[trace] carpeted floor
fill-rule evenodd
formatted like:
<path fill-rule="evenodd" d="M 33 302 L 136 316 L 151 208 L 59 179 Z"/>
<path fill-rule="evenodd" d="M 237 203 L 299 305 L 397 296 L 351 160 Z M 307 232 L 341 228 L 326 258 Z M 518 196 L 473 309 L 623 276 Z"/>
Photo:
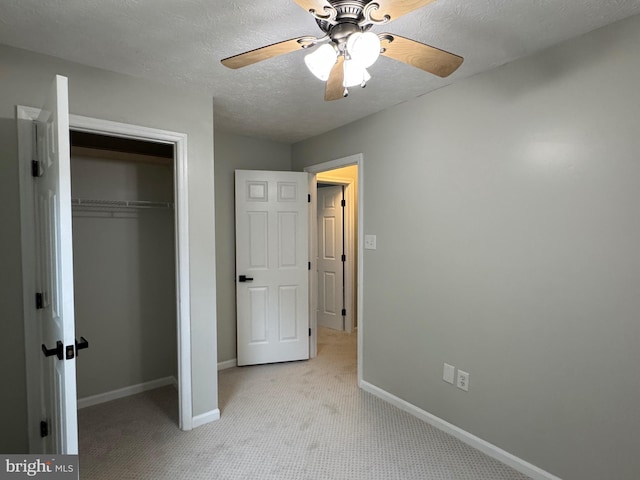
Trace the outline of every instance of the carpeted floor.
<path fill-rule="evenodd" d="M 219 373 L 221 419 L 187 433 L 177 429 L 177 393 L 173 387 L 166 387 L 85 409 L 79 410 L 80 452 L 80 479 L 85 480 L 152 480 L 245 480 L 401 480 L 524 480 L 528 478 L 425 423 L 371 395 L 358 389 L 356 377 L 356 335 L 324 329 L 319 334 L 318 358 L 308 361 L 228 369 Z"/>

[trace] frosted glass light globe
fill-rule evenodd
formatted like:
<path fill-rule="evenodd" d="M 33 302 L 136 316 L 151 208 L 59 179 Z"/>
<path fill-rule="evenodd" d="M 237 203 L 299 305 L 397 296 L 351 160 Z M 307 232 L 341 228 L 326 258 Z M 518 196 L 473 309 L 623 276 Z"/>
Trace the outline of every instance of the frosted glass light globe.
<path fill-rule="evenodd" d="M 365 69 L 373 65 L 380 55 L 381 44 L 378 36 L 372 32 L 356 32 L 349 36 L 347 40 L 347 51 L 352 59 L 362 64 Z"/>
<path fill-rule="evenodd" d="M 345 60 L 344 65 L 344 75 L 343 86 L 346 88 L 350 87 L 363 85 L 371 79 L 370 75 L 360 62 L 353 60 Z"/>
<path fill-rule="evenodd" d="M 331 71 L 337 60 L 337 53 L 334 47 L 330 44 L 323 44 L 313 52 L 305 56 L 305 62 L 308 68 L 314 76 L 323 81 L 326 81 L 329 77 Z"/>

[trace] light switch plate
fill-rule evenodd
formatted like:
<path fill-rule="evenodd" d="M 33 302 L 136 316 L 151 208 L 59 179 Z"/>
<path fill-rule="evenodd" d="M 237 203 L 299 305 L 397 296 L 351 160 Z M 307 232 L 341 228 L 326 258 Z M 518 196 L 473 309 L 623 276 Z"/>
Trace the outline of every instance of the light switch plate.
<path fill-rule="evenodd" d="M 376 235 L 367 234 L 366 236 L 365 234 L 364 247 L 366 249 L 376 250 Z"/>
<path fill-rule="evenodd" d="M 455 367 L 446 363 L 444 363 L 443 374 L 443 380 L 451 384 L 454 384 L 455 371 Z"/>

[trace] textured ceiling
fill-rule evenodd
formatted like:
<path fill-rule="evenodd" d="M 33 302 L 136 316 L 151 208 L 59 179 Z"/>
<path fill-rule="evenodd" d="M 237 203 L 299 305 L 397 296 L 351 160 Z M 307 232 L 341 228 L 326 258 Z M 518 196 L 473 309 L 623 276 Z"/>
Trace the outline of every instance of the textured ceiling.
<path fill-rule="evenodd" d="M 305 35 L 321 36 L 321 32 L 312 17 L 291 0 L 226 1 L 219 0 L 0 0 L 0 43 L 130 75 L 148 78 L 182 88 L 192 88 L 210 93 L 214 98 L 216 126 L 229 131 L 291 143 L 322 133 L 477 73 L 503 64 L 621 19 L 640 13 L 640 0 L 440 0 L 382 27 L 373 27 L 375 32 L 390 31 L 463 56 L 465 60 L 460 69 L 446 80 L 383 57 L 369 70 L 373 77 L 365 89 L 353 88 L 348 98 L 332 102 L 323 101 L 324 84 L 309 73 L 303 62 L 305 52 L 299 51 L 237 70 L 230 70 L 220 65 L 220 59 L 268 44 Z"/>

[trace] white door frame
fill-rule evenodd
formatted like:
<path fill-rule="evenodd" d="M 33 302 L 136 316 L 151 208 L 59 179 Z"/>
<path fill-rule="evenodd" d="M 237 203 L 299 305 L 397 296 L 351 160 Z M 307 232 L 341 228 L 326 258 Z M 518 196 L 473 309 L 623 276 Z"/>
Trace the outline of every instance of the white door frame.
<path fill-rule="evenodd" d="M 193 429 L 191 366 L 191 341 L 189 259 L 189 237 L 187 135 L 180 133 L 70 114 L 69 126 L 71 130 L 114 136 L 124 138 L 173 144 L 175 148 L 174 175 L 176 263 L 176 273 L 178 360 L 179 426 L 184 431 Z M 34 308 L 34 283 L 35 261 L 32 253 L 35 249 L 33 182 L 31 175 L 31 165 L 34 136 L 33 122 L 37 119 L 40 112 L 39 108 L 17 106 L 16 114 L 18 122 L 18 147 L 21 215 L 23 294 L 23 310 L 25 330 L 25 347 L 27 383 L 28 433 L 30 452 L 38 453 L 40 441 L 39 433 L 40 409 L 40 343 Z"/>
<path fill-rule="evenodd" d="M 311 191 L 315 192 L 317 187 L 316 174 L 356 164 L 358 168 L 357 187 L 358 237 L 357 288 L 357 370 L 358 386 L 362 385 L 363 333 L 364 328 L 363 315 L 363 251 L 362 244 L 364 236 L 364 160 L 363 155 L 360 153 L 307 167 L 303 170 L 313 174 L 311 181 Z M 317 284 L 314 273 L 314 268 L 310 272 L 310 325 L 312 332 L 310 339 L 310 355 L 313 359 L 317 355 Z M 312 195 L 310 225 L 313 230 L 310 236 L 311 250 L 311 257 L 314 262 L 317 255 L 317 206 L 316 195 Z"/>

